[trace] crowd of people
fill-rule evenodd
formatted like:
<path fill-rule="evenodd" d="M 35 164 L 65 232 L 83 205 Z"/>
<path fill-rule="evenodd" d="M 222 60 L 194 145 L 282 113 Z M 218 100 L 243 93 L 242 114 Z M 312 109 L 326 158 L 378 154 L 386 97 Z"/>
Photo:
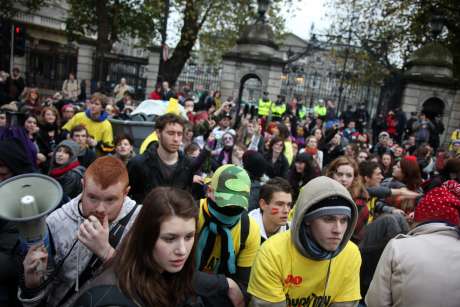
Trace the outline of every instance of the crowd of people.
<path fill-rule="evenodd" d="M 43 173 L 57 180 L 63 189 L 64 195 L 60 205 L 46 218 L 52 246 L 37 245 L 22 253 L 18 246 L 19 234 L 14 223 L 0 219 L 0 305 L 11 306 L 356 306 L 456 306 L 460 300 L 460 283 L 456 258 L 460 253 L 459 239 L 460 207 L 460 128 L 453 132 L 445 147 L 441 145 L 442 122 L 430 114 L 412 114 L 409 120 L 400 108 L 371 119 L 364 104 L 349 107 L 337 117 L 334 101 L 319 101 L 309 110 L 298 97 L 286 103 L 281 95 L 273 103 L 265 92 L 256 105 L 238 105 L 231 96 L 223 100 L 219 92 L 175 90 L 165 81 L 149 94 L 152 103 L 158 100 L 177 101 L 185 108 L 186 118 L 173 110 L 155 119 L 155 128 L 138 151 L 131 135 L 114 135 L 110 118 L 128 119 L 136 104 L 124 78 L 109 96 L 95 91 L 88 100 L 80 101 L 79 81 L 71 73 L 59 93 L 43 99 L 38 90 L 5 78 L 0 81 L 0 183 L 20 174 Z M 19 78 L 19 69 L 12 78 Z M 38 269 L 44 263 L 47 269 Z"/>

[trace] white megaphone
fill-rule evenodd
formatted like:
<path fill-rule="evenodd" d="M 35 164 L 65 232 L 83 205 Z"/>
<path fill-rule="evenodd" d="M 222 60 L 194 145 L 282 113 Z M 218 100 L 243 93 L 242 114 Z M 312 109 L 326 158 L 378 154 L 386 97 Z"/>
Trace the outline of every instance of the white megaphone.
<path fill-rule="evenodd" d="M 30 246 L 43 243 L 48 250 L 49 247 L 49 240 L 48 231 L 46 223 L 46 216 L 57 207 L 61 200 L 63 195 L 62 187 L 56 180 L 48 176 L 40 174 L 25 174 L 10 178 L 0 183 L 0 218 L 15 223 L 19 231 L 21 246 L 21 253 L 25 253 Z"/>

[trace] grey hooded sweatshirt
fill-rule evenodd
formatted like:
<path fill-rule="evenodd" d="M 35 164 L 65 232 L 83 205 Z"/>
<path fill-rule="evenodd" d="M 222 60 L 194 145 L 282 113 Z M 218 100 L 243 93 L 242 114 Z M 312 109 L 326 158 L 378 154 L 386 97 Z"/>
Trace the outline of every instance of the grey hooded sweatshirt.
<path fill-rule="evenodd" d="M 337 254 L 346 246 L 352 235 L 357 222 L 357 208 L 348 190 L 340 183 L 326 176 L 320 176 L 312 180 L 306 185 L 301 190 L 295 206 L 295 211 L 291 226 L 292 237 L 293 243 L 299 252 L 306 257 L 313 258 L 304 247 L 300 240 L 301 229 L 304 216 L 312 206 L 325 199 L 330 197 L 337 196 L 341 197 L 350 202 L 351 211 L 351 221 L 348 226 L 343 238 L 335 254 Z"/>

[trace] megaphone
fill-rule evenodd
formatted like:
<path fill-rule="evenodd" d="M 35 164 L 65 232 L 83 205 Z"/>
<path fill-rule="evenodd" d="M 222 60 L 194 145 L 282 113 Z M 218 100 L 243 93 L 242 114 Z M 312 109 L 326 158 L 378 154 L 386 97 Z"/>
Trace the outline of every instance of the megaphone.
<path fill-rule="evenodd" d="M 18 228 L 21 242 L 21 252 L 27 252 L 28 248 L 33 245 L 43 243 L 48 250 L 49 242 L 48 232 L 46 224 L 46 216 L 57 207 L 61 200 L 63 195 L 62 187 L 56 180 L 48 176 L 40 174 L 25 174 L 10 178 L 0 183 L 0 218 L 9 221 L 14 222 Z"/>

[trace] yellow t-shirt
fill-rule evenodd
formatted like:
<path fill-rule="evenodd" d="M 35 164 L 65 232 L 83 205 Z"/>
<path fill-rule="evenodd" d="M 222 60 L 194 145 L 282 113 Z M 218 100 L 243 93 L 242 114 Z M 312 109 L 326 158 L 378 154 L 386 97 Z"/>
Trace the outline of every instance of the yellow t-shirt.
<path fill-rule="evenodd" d="M 240 253 L 241 220 L 230 231 L 232 236 L 235 253 L 237 261 L 236 266 L 239 267 L 251 267 L 253 263 L 260 245 L 260 230 L 255 220 L 251 217 L 249 217 L 250 224 L 248 236 L 246 240 L 245 247 Z M 221 240 L 220 236 L 217 236 L 215 242 L 211 255 L 207 261 L 203 271 L 217 273 L 220 262 Z M 199 234 L 205 222 L 204 209 L 205 199 L 200 200 L 200 210 L 198 226 L 198 232 Z"/>
<path fill-rule="evenodd" d="M 290 230 L 276 235 L 265 241 L 260 250 L 252 267 L 248 291 L 253 296 L 272 303 L 285 302 L 287 306 L 319 306 L 322 301 L 325 307 L 336 302 L 343 302 L 360 300 L 360 275 L 361 258 L 358 247 L 350 241 L 338 255 L 332 259 L 327 289 L 324 296 L 329 260 L 315 261 L 301 255 L 293 244 Z"/>
<path fill-rule="evenodd" d="M 289 140 L 288 140 L 284 142 L 284 147 L 285 149 L 284 154 L 287 160 L 289 165 L 291 165 L 293 160 L 293 153 L 292 142 Z"/>
<path fill-rule="evenodd" d="M 80 125 L 85 126 L 88 131 L 88 134 L 94 138 L 98 143 L 100 142 L 104 145 L 108 147 L 113 147 L 113 135 L 112 126 L 110 122 L 106 119 L 101 122 L 95 121 L 91 119 L 86 116 L 85 112 L 81 112 L 74 115 L 63 127 L 64 130 L 71 131 L 75 126 Z"/>

